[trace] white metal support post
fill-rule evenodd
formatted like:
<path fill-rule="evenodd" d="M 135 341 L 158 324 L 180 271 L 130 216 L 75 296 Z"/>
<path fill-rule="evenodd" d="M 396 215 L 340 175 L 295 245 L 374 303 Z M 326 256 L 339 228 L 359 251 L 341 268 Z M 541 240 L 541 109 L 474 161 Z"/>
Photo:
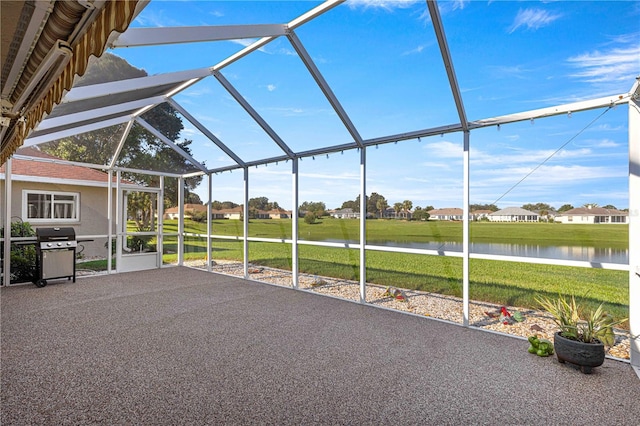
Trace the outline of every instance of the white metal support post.
<path fill-rule="evenodd" d="M 298 251 L 299 212 L 298 208 L 299 204 L 299 188 L 298 159 L 297 157 L 292 160 L 292 204 L 293 202 L 292 211 L 292 284 L 293 288 L 299 288 L 299 271 L 298 260 L 299 256 Z"/>
<path fill-rule="evenodd" d="M 164 179 L 165 177 L 161 175 L 160 178 L 159 191 L 156 196 L 158 197 L 157 202 L 157 213 L 158 219 L 156 235 L 157 235 L 157 240 L 156 249 L 158 253 L 158 268 L 161 268 L 163 264 L 164 242 L 164 193 L 165 183 Z"/>
<path fill-rule="evenodd" d="M 10 248 L 11 244 L 11 195 L 12 179 L 11 175 L 12 161 L 10 157 L 5 164 L 5 177 L 4 198 L 5 202 L 4 209 L 4 239 L 3 246 L 4 250 L 3 267 L 3 277 L 2 286 L 7 286 L 10 284 L 11 252 Z"/>
<path fill-rule="evenodd" d="M 109 168 L 108 173 L 108 179 L 109 179 L 107 187 L 108 194 L 107 195 L 107 224 L 108 228 L 107 233 L 107 273 L 110 274 L 112 273 L 112 255 L 113 243 L 112 239 L 113 231 L 113 170 Z"/>
<path fill-rule="evenodd" d="M 244 206 L 243 211 L 243 275 L 245 279 L 249 278 L 248 264 L 249 258 L 248 233 L 249 215 L 249 208 L 248 204 L 249 192 L 249 172 L 248 167 L 244 167 L 243 172 L 244 170 L 243 195 L 243 202 Z"/>
<path fill-rule="evenodd" d="M 367 214 L 366 177 L 366 148 L 362 147 L 360 150 L 360 165 L 361 173 L 360 180 L 361 178 L 360 187 L 360 249 L 360 303 L 366 303 L 366 253 L 365 249 L 366 241 L 366 218 Z"/>
<path fill-rule="evenodd" d="M 631 364 L 640 378 L 640 237 L 640 116 L 640 86 L 636 83 L 633 95 L 629 101 L 629 121 L 628 125 L 629 137 L 629 271 L 629 319 L 631 339 L 630 352 Z"/>
<path fill-rule="evenodd" d="M 183 179 L 181 176 L 178 180 L 178 209 L 179 213 L 178 224 L 178 265 L 182 266 L 184 262 L 184 186 Z"/>
<path fill-rule="evenodd" d="M 122 256 L 122 234 L 123 232 L 122 221 L 126 219 L 122 210 L 123 196 L 121 186 L 121 171 L 117 169 L 116 174 L 116 203 L 115 212 L 116 244 L 116 273 L 121 266 L 120 264 Z"/>
<path fill-rule="evenodd" d="M 469 255 L 470 233 L 470 220 L 469 216 L 470 190 L 469 186 L 470 182 L 469 178 L 470 172 L 470 160 L 469 156 L 470 148 L 470 131 L 464 131 L 463 154 L 463 259 L 463 326 L 469 326 Z"/>
<path fill-rule="evenodd" d="M 207 214 L 207 245 L 206 243 L 207 250 L 207 254 L 206 258 L 207 264 L 207 271 L 211 273 L 212 267 L 212 243 L 211 238 L 212 234 L 211 230 L 212 224 L 212 173 L 208 173 L 208 191 Z"/>

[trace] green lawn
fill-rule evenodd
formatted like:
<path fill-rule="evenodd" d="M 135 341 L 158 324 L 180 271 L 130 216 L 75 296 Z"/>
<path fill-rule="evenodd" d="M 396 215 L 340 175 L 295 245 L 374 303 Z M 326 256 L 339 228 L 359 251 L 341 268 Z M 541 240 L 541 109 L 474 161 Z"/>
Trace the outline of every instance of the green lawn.
<path fill-rule="evenodd" d="M 501 243 L 534 244 L 554 246 L 575 246 L 624 249 L 628 248 L 628 225 L 571 225 L 551 223 L 507 223 L 471 222 L 470 227 L 471 241 L 481 243 Z M 462 223 L 441 221 L 416 221 L 382 220 L 377 219 L 366 221 L 367 237 L 368 242 L 386 241 L 401 242 L 462 242 Z M 305 240 L 320 241 L 324 240 L 359 241 L 359 221 L 324 218 L 316 224 L 307 224 L 300 220 L 298 238 Z M 290 219 L 272 220 L 249 220 L 249 237 L 278 238 L 291 238 L 292 225 Z M 217 235 L 243 236 L 242 222 L 237 220 L 220 220 L 212 222 L 212 234 Z M 185 220 L 185 232 L 206 234 L 206 224 Z M 165 221 L 164 226 L 165 232 L 177 232 L 177 221 Z"/>
<path fill-rule="evenodd" d="M 594 305 L 604 301 L 608 311 L 616 318 L 628 318 L 628 273 L 621 271 L 476 259 L 470 259 L 470 297 L 475 300 L 529 308 L 538 308 L 535 297 L 541 295 L 553 296 L 562 293 L 584 297 Z M 462 293 L 462 258 L 453 257 L 369 251 L 366 255 L 367 267 L 367 282 L 433 292 L 461 297 Z M 509 224 L 479 222 L 471 224 L 472 241 L 481 242 L 628 248 L 628 225 L 571 225 L 536 223 L 519 223 Z M 453 222 L 412 222 L 388 220 L 368 220 L 367 225 L 368 238 L 393 242 L 462 241 L 462 224 Z M 352 280 L 359 280 L 359 251 L 354 249 L 322 247 L 299 245 L 299 272 Z M 321 223 L 310 225 L 300 221 L 299 239 L 358 241 L 359 221 L 324 219 Z M 291 248 L 290 244 L 249 242 L 249 259 L 251 263 L 287 270 L 291 270 Z M 249 227 L 250 236 L 272 238 L 291 238 L 291 220 L 251 220 Z M 212 258 L 242 261 L 242 242 L 214 239 Z M 206 251 L 206 238 L 185 237 L 185 258 L 202 258 Z M 229 220 L 213 222 L 214 235 L 242 235 L 242 222 Z M 206 233 L 206 225 L 188 222 L 185 227 L 187 232 Z M 175 232 L 178 225 L 169 221 L 165 223 L 165 232 Z M 176 253 L 175 241 L 165 245 L 165 252 Z M 175 262 L 176 254 L 165 254 L 165 262 Z"/>

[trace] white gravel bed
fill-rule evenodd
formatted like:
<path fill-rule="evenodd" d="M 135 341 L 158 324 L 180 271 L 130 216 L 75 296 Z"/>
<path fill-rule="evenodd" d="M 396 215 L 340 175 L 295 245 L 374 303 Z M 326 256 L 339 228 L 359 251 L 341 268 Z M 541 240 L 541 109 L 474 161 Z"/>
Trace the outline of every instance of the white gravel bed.
<path fill-rule="evenodd" d="M 462 324 L 463 320 L 462 299 L 456 297 L 420 291 L 401 289 L 406 297 L 404 301 L 385 295 L 387 287 L 374 284 L 366 284 L 366 301 L 371 304 L 424 316 L 436 318 Z M 515 322 L 511 324 L 504 324 L 500 319 L 486 314 L 499 311 L 502 306 L 484 302 L 471 301 L 469 305 L 469 321 L 472 326 L 526 338 L 533 335 L 552 340 L 556 327 L 550 316 L 545 312 L 510 306 L 505 307 L 511 313 L 520 312 L 525 319 L 521 322 Z M 327 277 L 322 277 L 300 273 L 299 278 L 299 288 L 306 290 L 354 301 L 360 301 L 360 287 L 358 282 Z M 249 264 L 249 275 L 252 280 L 290 287 L 293 281 L 289 271 L 270 268 Z M 619 359 L 630 359 L 630 344 L 628 332 L 624 330 L 616 330 L 616 344 L 609 350 L 608 356 Z M 212 264 L 212 271 L 235 276 L 243 276 L 243 265 L 237 261 L 215 260 Z M 206 269 L 206 260 L 184 262 L 186 266 Z"/>

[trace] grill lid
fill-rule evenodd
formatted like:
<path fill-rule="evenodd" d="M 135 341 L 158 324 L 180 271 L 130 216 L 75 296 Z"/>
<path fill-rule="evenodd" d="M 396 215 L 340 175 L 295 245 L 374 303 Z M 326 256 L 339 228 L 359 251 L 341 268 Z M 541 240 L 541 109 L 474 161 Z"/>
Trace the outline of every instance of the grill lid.
<path fill-rule="evenodd" d="M 68 241 L 75 240 L 75 233 L 74 228 L 70 227 L 56 227 L 52 228 L 36 228 L 36 235 L 38 242 L 57 241 Z"/>

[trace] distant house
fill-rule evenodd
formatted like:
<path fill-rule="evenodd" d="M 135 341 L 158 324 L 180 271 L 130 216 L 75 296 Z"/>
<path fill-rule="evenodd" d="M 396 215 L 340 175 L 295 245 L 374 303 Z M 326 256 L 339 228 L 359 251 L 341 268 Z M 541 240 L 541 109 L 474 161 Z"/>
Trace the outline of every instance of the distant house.
<path fill-rule="evenodd" d="M 493 222 L 538 222 L 540 217 L 539 214 L 534 212 L 517 207 L 510 207 L 503 209 L 499 210 L 488 215 L 489 220 Z"/>
<path fill-rule="evenodd" d="M 239 206 L 229 209 L 212 210 L 212 219 L 225 219 L 238 220 L 242 219 L 243 211 L 243 206 Z"/>
<path fill-rule="evenodd" d="M 571 209 L 564 212 L 555 217 L 556 222 L 567 224 L 624 224 L 628 223 L 628 212 L 621 211 L 613 209 L 607 209 L 599 207 L 592 207 L 590 206 Z"/>
<path fill-rule="evenodd" d="M 270 219 L 290 219 L 292 216 L 292 212 L 280 208 L 278 209 L 273 209 L 267 212 L 269 216 Z"/>
<path fill-rule="evenodd" d="M 204 212 L 206 218 L 207 206 L 199 204 L 184 204 L 184 218 L 191 218 L 194 213 L 200 212 Z M 165 210 L 164 215 L 165 219 L 179 219 L 179 210 L 178 206 L 174 206 Z"/>
<path fill-rule="evenodd" d="M 459 208 L 444 208 L 442 209 L 435 209 L 428 211 L 429 215 L 429 220 L 434 220 L 457 221 L 463 221 L 463 209 Z"/>
<path fill-rule="evenodd" d="M 475 210 L 470 212 L 470 219 L 473 220 L 479 220 L 488 219 L 488 216 L 494 211 L 490 210 Z"/>
<path fill-rule="evenodd" d="M 358 212 L 354 212 L 352 208 L 344 208 L 346 209 L 341 209 L 330 212 L 330 216 L 335 218 L 342 219 L 356 219 L 360 218 L 360 213 Z"/>
<path fill-rule="evenodd" d="M 392 207 L 387 207 L 382 213 L 382 217 L 385 218 L 395 218 L 396 216 L 396 212 L 394 208 Z"/>

